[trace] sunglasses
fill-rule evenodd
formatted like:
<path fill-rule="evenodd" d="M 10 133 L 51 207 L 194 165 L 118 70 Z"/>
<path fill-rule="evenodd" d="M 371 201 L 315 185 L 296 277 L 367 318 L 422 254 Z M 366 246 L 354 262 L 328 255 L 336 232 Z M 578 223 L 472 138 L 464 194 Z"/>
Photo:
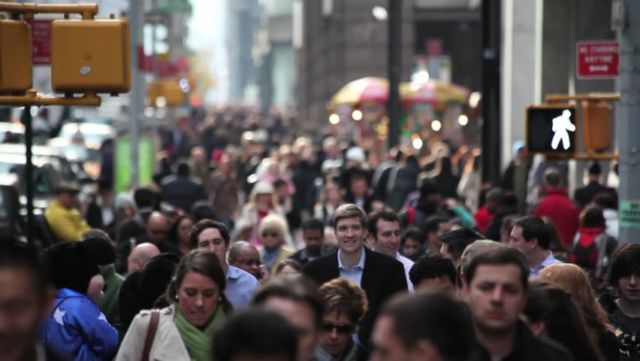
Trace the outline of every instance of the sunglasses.
<path fill-rule="evenodd" d="M 321 327 L 323 331 L 328 332 L 332 332 L 334 329 L 337 333 L 342 334 L 352 334 L 355 328 L 354 325 L 339 325 L 329 322 L 324 322 Z"/>
<path fill-rule="evenodd" d="M 264 232 L 263 234 L 262 232 L 262 237 L 279 237 L 280 235 L 281 234 L 277 233 Z"/>
<path fill-rule="evenodd" d="M 237 260 L 235 261 L 246 266 L 250 266 L 254 265 L 259 266 L 261 265 L 261 261 L 258 259 L 249 259 L 245 260 Z"/>

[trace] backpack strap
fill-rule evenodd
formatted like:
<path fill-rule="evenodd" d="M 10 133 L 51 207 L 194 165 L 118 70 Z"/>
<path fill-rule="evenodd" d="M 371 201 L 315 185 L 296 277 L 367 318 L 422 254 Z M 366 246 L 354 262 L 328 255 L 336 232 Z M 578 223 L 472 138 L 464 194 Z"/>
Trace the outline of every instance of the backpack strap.
<path fill-rule="evenodd" d="M 142 361 L 149 361 L 150 352 L 155 336 L 158 326 L 160 316 L 160 312 L 156 310 L 152 311 L 144 345 L 142 357 Z"/>

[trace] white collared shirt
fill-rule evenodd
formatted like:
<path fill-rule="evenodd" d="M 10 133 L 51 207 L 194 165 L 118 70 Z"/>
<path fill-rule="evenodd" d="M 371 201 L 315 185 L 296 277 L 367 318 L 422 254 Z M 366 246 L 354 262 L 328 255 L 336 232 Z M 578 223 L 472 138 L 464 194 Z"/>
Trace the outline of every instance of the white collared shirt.
<path fill-rule="evenodd" d="M 530 267 L 530 272 L 529 276 L 532 277 L 536 277 L 541 270 L 550 265 L 555 264 L 562 264 L 563 262 L 559 260 L 554 257 L 552 252 L 548 251 L 547 257 L 543 260 L 541 264 L 535 267 Z"/>
<path fill-rule="evenodd" d="M 355 265 L 353 267 L 347 268 L 342 264 L 341 257 L 341 250 L 338 250 L 337 256 L 338 258 L 338 264 L 340 277 L 350 280 L 359 286 L 361 286 L 361 282 L 364 269 L 365 261 L 365 250 L 362 246 L 359 262 Z"/>
<path fill-rule="evenodd" d="M 409 292 L 414 292 L 414 290 L 412 282 L 411 282 L 409 274 L 411 269 L 414 264 L 414 262 L 413 261 L 397 252 L 395 258 L 400 262 L 401 262 L 404 268 L 405 272 L 406 280 Z"/>

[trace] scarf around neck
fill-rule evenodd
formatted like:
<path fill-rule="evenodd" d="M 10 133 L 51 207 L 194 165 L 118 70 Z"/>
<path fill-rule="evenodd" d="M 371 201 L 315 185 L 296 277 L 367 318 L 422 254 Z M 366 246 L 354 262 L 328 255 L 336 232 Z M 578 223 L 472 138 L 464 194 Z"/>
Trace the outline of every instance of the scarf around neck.
<path fill-rule="evenodd" d="M 195 361 L 210 361 L 213 348 L 212 341 L 214 332 L 224 321 L 226 317 L 221 305 L 219 304 L 213 318 L 205 328 L 201 330 L 186 319 L 180 309 L 176 307 L 176 311 L 174 321 L 184 343 L 192 360 Z"/>

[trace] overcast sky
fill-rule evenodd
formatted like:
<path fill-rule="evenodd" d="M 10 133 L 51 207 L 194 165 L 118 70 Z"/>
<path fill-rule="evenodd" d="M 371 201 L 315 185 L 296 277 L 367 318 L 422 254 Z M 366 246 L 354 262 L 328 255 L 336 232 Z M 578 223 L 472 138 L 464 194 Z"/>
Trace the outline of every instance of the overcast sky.
<path fill-rule="evenodd" d="M 215 75 L 219 83 L 218 89 L 214 90 L 207 98 L 208 101 L 222 101 L 226 100 L 227 86 L 227 54 L 225 42 L 225 24 L 226 0 L 190 0 L 193 7 L 193 11 L 189 25 L 189 35 L 187 41 L 188 45 L 195 51 L 202 50 L 209 50 L 212 54 L 212 62 L 210 65 L 211 70 Z"/>

